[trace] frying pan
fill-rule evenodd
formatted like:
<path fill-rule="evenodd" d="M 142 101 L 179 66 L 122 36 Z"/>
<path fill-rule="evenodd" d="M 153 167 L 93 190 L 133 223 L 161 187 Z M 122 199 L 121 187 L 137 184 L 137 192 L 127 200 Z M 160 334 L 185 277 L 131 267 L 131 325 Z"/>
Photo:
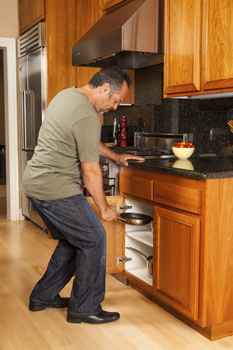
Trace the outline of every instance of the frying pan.
<path fill-rule="evenodd" d="M 153 256 L 151 256 L 147 257 L 145 254 L 138 250 L 132 247 L 127 247 L 125 248 L 131 250 L 140 255 L 145 259 L 146 259 L 147 263 L 147 273 L 148 277 L 152 278 L 153 276 Z"/>
<path fill-rule="evenodd" d="M 137 226 L 149 224 L 153 219 L 152 217 L 144 214 L 134 213 L 121 213 L 119 217 L 118 215 L 118 219 L 122 220 L 124 222 L 129 225 L 137 225 Z"/>

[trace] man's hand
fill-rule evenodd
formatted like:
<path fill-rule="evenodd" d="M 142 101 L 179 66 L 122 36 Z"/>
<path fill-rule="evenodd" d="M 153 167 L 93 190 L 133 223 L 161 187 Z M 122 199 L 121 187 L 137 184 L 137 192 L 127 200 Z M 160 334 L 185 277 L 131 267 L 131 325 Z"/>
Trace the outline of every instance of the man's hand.
<path fill-rule="evenodd" d="M 107 147 L 101 142 L 99 144 L 99 153 L 100 155 L 111 159 L 118 163 L 128 166 L 128 164 L 127 160 L 133 160 L 139 162 L 144 162 L 145 160 L 145 159 L 141 157 L 128 154 L 118 154 L 114 152 Z"/>
<path fill-rule="evenodd" d="M 107 221 L 117 220 L 117 215 L 118 217 L 116 209 L 112 206 L 108 206 L 106 210 L 104 211 L 100 211 L 101 218 L 105 221 L 109 222 Z"/>
<path fill-rule="evenodd" d="M 128 166 L 128 161 L 126 160 L 136 161 L 141 163 L 145 161 L 145 159 L 141 157 L 128 154 L 116 154 L 115 159 L 116 162 L 122 164 L 126 166 Z"/>

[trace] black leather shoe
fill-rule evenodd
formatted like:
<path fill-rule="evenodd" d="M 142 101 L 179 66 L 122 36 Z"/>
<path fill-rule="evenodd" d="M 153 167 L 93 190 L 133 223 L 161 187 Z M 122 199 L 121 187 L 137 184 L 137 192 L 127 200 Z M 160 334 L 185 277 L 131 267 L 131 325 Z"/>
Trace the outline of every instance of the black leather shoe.
<path fill-rule="evenodd" d="M 64 308 L 68 307 L 69 302 L 70 298 L 60 298 L 60 299 L 56 301 L 46 302 L 36 302 L 29 300 L 29 310 L 32 311 L 39 311 L 44 310 L 47 308 Z"/>
<path fill-rule="evenodd" d="M 119 319 L 120 318 L 120 314 L 116 312 L 111 312 L 103 311 L 97 315 L 89 316 L 79 316 L 67 315 L 67 321 L 70 323 L 79 323 L 83 322 L 93 324 L 101 324 L 113 322 Z"/>

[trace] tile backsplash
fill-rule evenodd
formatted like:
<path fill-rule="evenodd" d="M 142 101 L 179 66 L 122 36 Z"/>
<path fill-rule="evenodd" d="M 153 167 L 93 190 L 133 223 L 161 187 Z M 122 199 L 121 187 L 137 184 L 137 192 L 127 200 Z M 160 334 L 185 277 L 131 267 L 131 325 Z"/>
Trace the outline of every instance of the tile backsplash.
<path fill-rule="evenodd" d="M 206 153 L 213 152 L 214 144 L 220 141 L 229 143 L 233 145 L 233 135 L 230 131 L 227 124 L 227 114 L 230 109 L 233 109 L 233 98 L 195 100 L 183 99 L 163 98 L 163 67 L 162 65 L 140 69 L 135 71 L 135 105 L 131 106 L 119 106 L 116 111 L 111 111 L 104 115 L 104 126 L 112 126 L 115 117 L 118 123 L 123 115 L 127 117 L 127 130 L 129 135 L 135 131 L 140 131 L 144 123 L 146 132 L 169 133 L 189 133 L 193 134 L 193 142 L 196 148 L 196 153 Z M 131 143 L 132 136 L 128 139 Z M 213 136 L 211 141 L 211 135 Z"/>

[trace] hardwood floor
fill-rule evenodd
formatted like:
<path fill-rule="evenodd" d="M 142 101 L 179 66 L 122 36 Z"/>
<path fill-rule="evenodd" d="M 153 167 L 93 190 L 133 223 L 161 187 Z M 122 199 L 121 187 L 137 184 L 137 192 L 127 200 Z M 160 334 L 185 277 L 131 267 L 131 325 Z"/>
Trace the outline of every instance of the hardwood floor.
<path fill-rule="evenodd" d="M 121 316 L 119 321 L 105 325 L 71 324 L 66 322 L 66 309 L 49 309 L 35 313 L 28 311 L 28 299 L 34 285 L 43 274 L 56 242 L 48 239 L 46 234 L 29 221 L 22 221 L 12 222 L 1 216 L 0 224 L 0 350 L 118 350 L 124 348 L 124 350 L 174 350 L 185 349 L 190 350 L 233 349 L 233 336 L 212 342 L 202 336 L 128 286 L 126 286 L 111 276 L 107 275 L 106 296 L 102 306 L 106 310 L 120 312 Z M 69 296 L 71 290 L 72 282 L 70 282 L 61 293 L 62 296 Z"/>
<path fill-rule="evenodd" d="M 6 217 L 6 187 L 5 185 L 1 185 L 1 180 L 0 183 L 0 217 Z"/>

